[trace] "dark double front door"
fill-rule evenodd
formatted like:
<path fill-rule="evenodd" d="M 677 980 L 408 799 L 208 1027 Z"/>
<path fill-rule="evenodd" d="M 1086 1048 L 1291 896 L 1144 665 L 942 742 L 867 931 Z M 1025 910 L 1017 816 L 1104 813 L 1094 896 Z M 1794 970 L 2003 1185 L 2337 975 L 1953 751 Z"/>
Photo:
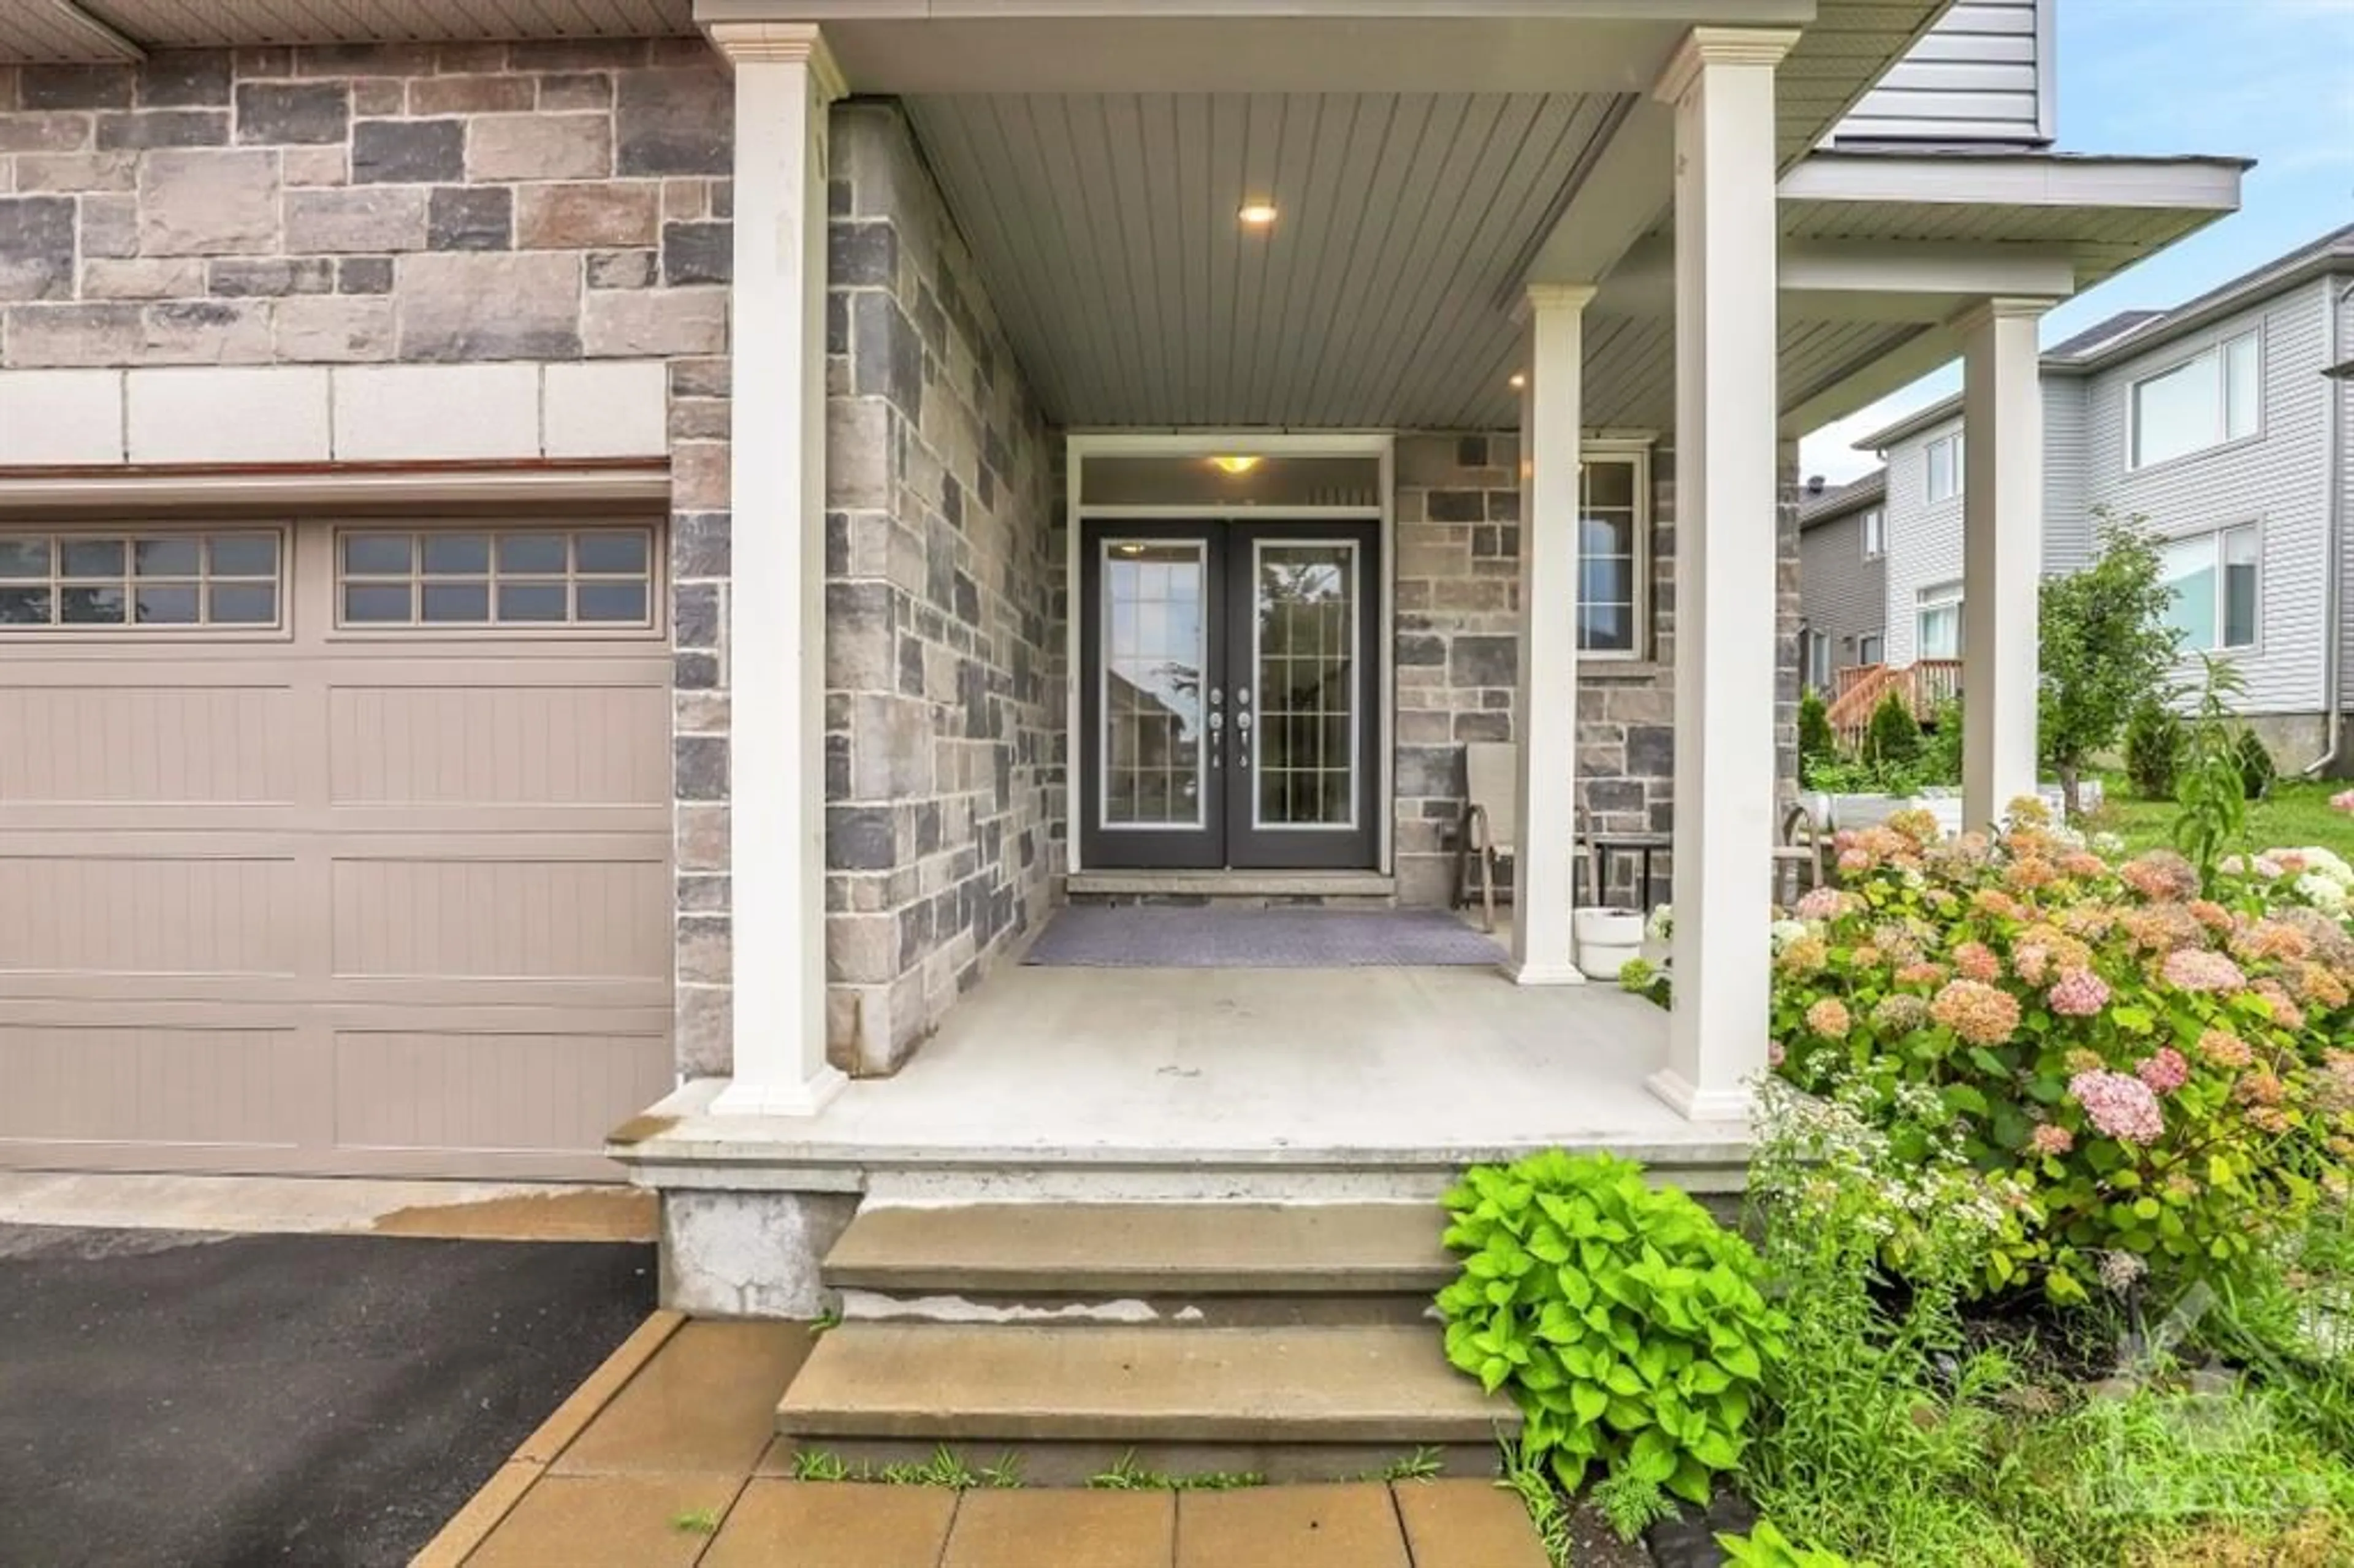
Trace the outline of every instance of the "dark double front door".
<path fill-rule="evenodd" d="M 1374 524 L 1098 522 L 1084 525 L 1082 589 L 1083 702 L 1078 764 L 1082 858 L 1086 868 L 1371 869 L 1377 863 L 1379 530 Z"/>

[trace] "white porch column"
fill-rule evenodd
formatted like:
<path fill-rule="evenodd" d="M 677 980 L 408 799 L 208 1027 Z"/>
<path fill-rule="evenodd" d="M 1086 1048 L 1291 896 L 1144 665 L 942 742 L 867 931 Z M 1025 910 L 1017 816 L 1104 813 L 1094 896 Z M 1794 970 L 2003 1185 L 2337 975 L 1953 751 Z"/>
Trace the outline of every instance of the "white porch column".
<path fill-rule="evenodd" d="M 735 67 L 735 114 L 731 406 L 731 556 L 727 654 L 731 683 L 730 840 L 733 935 L 733 1080 L 715 1102 L 719 1111 L 802 1116 L 816 1112 L 845 1080 L 826 1060 L 824 980 L 823 564 L 824 396 L 828 107 L 844 86 L 815 26 L 750 22 L 714 26 L 711 36 Z"/>
<path fill-rule="evenodd" d="M 1689 34 L 1655 90 L 1676 108 L 1675 263 L 1677 341 L 1674 867 L 1673 999 L 1668 1065 L 1651 1079 L 1653 1092 L 1693 1119 L 1739 1118 L 1748 1107 L 1745 1080 L 1766 1067 L 1770 974 L 1768 920 L 1776 787 L 1777 311 L 1775 67 L 1797 37 L 1790 31 L 1698 27 Z"/>
<path fill-rule="evenodd" d="M 1571 936 L 1575 858 L 1575 777 L 1578 699 L 1576 625 L 1582 391 L 1582 313 L 1596 290 L 1583 285 L 1532 285 L 1528 291 L 1531 350 L 1522 399 L 1522 518 L 1521 535 L 1516 882 L 1511 975 L 1521 984 L 1573 983 L 1585 978 L 1574 966 Z"/>
<path fill-rule="evenodd" d="M 2036 783 L 2040 588 L 2042 545 L 2043 431 L 2037 331 L 2049 301 L 1996 298 L 1967 311 L 1956 323 L 1965 340 L 1963 692 L 1964 695 L 1964 811 L 1967 826 L 1986 827 L 2018 796 L 2032 793 Z"/>

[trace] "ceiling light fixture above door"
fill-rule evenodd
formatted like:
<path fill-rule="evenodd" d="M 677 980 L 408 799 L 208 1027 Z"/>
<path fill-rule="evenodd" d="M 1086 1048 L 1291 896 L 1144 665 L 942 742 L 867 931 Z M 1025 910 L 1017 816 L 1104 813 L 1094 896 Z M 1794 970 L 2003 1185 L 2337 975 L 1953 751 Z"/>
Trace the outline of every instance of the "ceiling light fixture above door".
<path fill-rule="evenodd" d="M 1238 211 L 1238 219 L 1246 227 L 1263 228 L 1273 226 L 1278 216 L 1278 209 L 1272 202 L 1261 200 L 1246 203 Z"/>

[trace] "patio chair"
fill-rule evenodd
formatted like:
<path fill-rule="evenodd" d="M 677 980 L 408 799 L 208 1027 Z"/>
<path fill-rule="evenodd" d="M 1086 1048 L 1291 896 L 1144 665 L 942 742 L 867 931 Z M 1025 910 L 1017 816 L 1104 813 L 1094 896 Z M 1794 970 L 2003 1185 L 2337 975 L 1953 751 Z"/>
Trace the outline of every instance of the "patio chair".
<path fill-rule="evenodd" d="M 1514 861 L 1517 852 L 1517 744 L 1487 742 L 1466 745 L 1467 801 L 1458 832 L 1454 907 L 1461 908 L 1470 901 L 1476 882 L 1484 931 L 1494 932 L 1498 863 Z M 1573 823 L 1574 842 L 1582 854 L 1589 849 L 1581 814 Z M 1598 886 L 1589 868 L 1586 887 Z"/>
<path fill-rule="evenodd" d="M 1791 906 L 1807 892 L 1824 884 L 1826 876 L 1824 852 L 1828 837 L 1812 811 L 1805 805 L 1793 805 L 1782 819 L 1781 842 L 1773 848 L 1773 899 Z"/>

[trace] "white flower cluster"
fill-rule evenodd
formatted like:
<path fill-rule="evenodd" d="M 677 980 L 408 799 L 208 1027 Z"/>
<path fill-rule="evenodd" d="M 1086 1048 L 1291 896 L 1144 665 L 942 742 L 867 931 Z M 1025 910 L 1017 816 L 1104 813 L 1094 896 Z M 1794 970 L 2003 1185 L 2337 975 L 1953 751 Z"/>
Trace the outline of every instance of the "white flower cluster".
<path fill-rule="evenodd" d="M 2274 885 L 2274 892 L 2288 894 L 2301 903 L 2340 918 L 2354 916 L 2354 868 L 2343 856 L 2321 845 L 2265 851 L 2249 858 L 2231 855 L 2221 863 L 2223 870 L 2233 874 L 2251 875 Z"/>
<path fill-rule="evenodd" d="M 1792 943 L 1811 934 L 1811 927 L 1808 922 L 1794 918 L 1779 918 L 1771 923 L 1769 930 L 1773 953 L 1778 955 Z"/>
<path fill-rule="evenodd" d="M 2024 1190 L 2011 1179 L 1989 1177 L 1970 1166 L 1935 1089 L 1924 1085 L 1900 1085 L 1887 1104 L 1879 1091 L 1859 1081 L 1842 1086 L 1827 1098 L 1810 1096 L 1769 1075 L 1756 1086 L 1761 1146 L 1751 1180 L 1770 1197 L 1793 1204 L 1812 1223 L 1842 1225 L 1924 1262 L 1946 1260 L 1963 1263 L 1981 1255 L 1987 1239 L 1999 1235 L 2009 1214 L 2028 1202 Z M 1900 1159 L 1878 1122 L 1893 1111 L 1904 1120 L 1928 1130 L 1929 1147 L 1918 1160 Z"/>
<path fill-rule="evenodd" d="M 1671 905 L 1662 904 L 1653 911 L 1647 924 L 1647 935 L 1652 941 L 1666 942 L 1671 939 L 1673 928 L 1673 912 Z"/>

